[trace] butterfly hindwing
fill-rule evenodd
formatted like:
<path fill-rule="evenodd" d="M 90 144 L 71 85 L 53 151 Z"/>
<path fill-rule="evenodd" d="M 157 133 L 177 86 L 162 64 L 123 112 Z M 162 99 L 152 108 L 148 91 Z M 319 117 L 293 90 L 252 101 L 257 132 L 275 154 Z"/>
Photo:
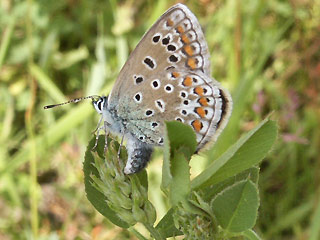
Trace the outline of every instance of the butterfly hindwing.
<path fill-rule="evenodd" d="M 165 71 L 159 75 L 158 89 L 153 89 L 150 85 L 148 91 L 140 91 L 130 96 L 128 95 L 123 97 L 119 109 L 126 121 L 126 128 L 140 140 L 149 144 L 156 145 L 162 145 L 164 132 L 164 121 L 170 121 L 175 120 L 180 121 L 192 127 L 196 133 L 198 145 L 198 149 L 202 148 L 205 144 L 216 138 L 225 125 L 231 111 L 232 101 L 228 92 L 222 88 L 218 82 L 200 72 L 180 71 L 175 69 Z M 139 95 L 138 100 L 135 98 Z"/>

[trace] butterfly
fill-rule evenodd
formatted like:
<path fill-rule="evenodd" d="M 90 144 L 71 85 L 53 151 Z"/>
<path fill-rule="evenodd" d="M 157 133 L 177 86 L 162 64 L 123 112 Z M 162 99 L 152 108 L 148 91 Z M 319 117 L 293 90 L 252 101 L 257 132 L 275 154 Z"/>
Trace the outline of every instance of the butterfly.
<path fill-rule="evenodd" d="M 125 138 L 127 143 L 128 159 L 124 170 L 125 174 L 133 174 L 144 168 L 149 161 L 154 147 L 164 145 L 165 121 L 179 121 L 192 127 L 196 135 L 197 145 L 197 152 L 210 142 L 214 142 L 227 123 L 232 111 L 232 98 L 228 91 L 222 87 L 219 82 L 211 77 L 210 56 L 208 47 L 200 25 L 194 14 L 184 4 L 176 4 L 165 12 L 144 35 L 121 70 L 111 92 L 108 96 L 89 96 L 92 100 L 95 110 L 100 114 L 103 125 L 98 130 L 104 129 L 106 133 L 110 132 Z"/>

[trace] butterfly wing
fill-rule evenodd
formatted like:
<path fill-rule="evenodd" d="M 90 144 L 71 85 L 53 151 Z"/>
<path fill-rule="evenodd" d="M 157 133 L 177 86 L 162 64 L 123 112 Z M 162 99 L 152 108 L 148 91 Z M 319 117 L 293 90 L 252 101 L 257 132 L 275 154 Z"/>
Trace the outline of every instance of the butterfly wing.
<path fill-rule="evenodd" d="M 121 71 L 108 100 L 109 108 L 116 113 L 127 130 L 138 139 L 149 144 L 162 145 L 164 132 L 164 121 L 178 120 L 192 126 L 197 134 L 198 150 L 202 148 L 209 140 L 214 139 L 224 126 L 229 116 L 232 103 L 229 93 L 220 87 L 218 82 L 210 78 L 210 57 L 204 35 L 196 18 L 188 8 L 181 4 L 177 4 L 164 13 L 145 35 L 132 53 Z"/>
<path fill-rule="evenodd" d="M 210 64 L 210 56 L 206 42 L 198 20 L 190 10 L 184 4 L 176 4 L 165 12 L 143 37 L 132 53 L 120 72 L 109 98 L 109 104 L 118 104 L 118 99 L 126 93 L 131 91 L 131 87 L 138 86 L 140 82 L 152 80 L 152 77 L 165 70 L 169 67 L 173 67 L 179 69 L 188 69 L 192 71 L 201 71 L 209 76 L 211 75 Z"/>
<path fill-rule="evenodd" d="M 199 72 L 182 71 L 171 69 L 160 74 L 157 89 L 153 89 L 151 85 L 144 85 L 144 89 L 150 89 L 147 91 L 139 91 L 139 89 L 131 95 L 127 95 L 122 98 L 122 104 L 120 104 L 118 109 L 126 123 L 126 129 L 130 132 L 137 138 L 144 142 L 155 145 L 162 145 L 165 127 L 163 122 L 175 120 L 180 121 L 192 127 L 196 134 L 198 145 L 198 150 L 204 147 L 207 143 L 215 140 L 225 126 L 231 113 L 232 101 L 230 94 L 224 89 L 220 85 L 217 81 Z"/>

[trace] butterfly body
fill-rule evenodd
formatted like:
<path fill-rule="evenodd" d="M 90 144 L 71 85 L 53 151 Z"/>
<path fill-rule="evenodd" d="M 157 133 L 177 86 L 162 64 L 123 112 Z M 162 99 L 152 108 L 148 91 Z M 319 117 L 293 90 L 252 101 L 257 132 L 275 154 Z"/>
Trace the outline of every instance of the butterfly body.
<path fill-rule="evenodd" d="M 188 8 L 181 4 L 177 4 L 165 12 L 144 36 L 122 69 L 111 92 L 108 97 L 102 97 L 93 103 L 98 113 L 102 114 L 105 130 L 110 131 L 125 137 L 127 141 L 128 159 L 125 169 L 126 174 L 134 173 L 144 168 L 149 160 L 154 146 L 162 146 L 164 141 L 165 121 L 177 120 L 191 126 L 196 133 L 198 145 L 197 151 L 201 150 L 207 143 L 215 140 L 226 124 L 231 113 L 232 103 L 230 95 L 217 81 L 210 77 L 210 54 L 200 26 L 196 18 Z"/>

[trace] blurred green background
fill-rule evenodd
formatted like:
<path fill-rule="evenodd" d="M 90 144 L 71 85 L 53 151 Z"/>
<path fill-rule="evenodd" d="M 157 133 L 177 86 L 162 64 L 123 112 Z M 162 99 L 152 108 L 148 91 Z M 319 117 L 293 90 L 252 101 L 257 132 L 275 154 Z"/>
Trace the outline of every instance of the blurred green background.
<path fill-rule="evenodd" d="M 136 239 L 131 232 L 114 226 L 100 215 L 89 203 L 85 196 L 83 180 L 82 163 L 86 146 L 99 120 L 89 101 L 44 111 L 43 105 L 62 102 L 76 97 L 108 93 L 121 67 L 144 33 L 166 9 L 178 2 L 166 0 L 109 1 L 79 0 L 0 0 L 0 211 L 0 239 Z M 320 1 L 302 0 L 211 0 L 183 1 L 197 16 L 204 30 L 211 54 L 213 76 L 232 92 L 234 103 L 234 110 L 228 126 L 213 149 L 208 154 L 219 155 L 243 133 L 249 130 L 273 111 L 271 118 L 279 122 L 279 137 L 272 151 L 261 165 L 260 188 L 261 203 L 258 221 L 255 229 L 263 239 L 320 239 L 320 156 Z M 148 169 L 150 189 L 149 195 L 158 212 L 158 220 L 165 214 L 168 205 L 160 190 L 162 154 L 158 149 Z M 202 154 L 192 160 L 192 171 L 195 176 L 207 165 L 206 155 Z M 135 228 L 144 233 L 144 229 L 139 225 Z"/>

